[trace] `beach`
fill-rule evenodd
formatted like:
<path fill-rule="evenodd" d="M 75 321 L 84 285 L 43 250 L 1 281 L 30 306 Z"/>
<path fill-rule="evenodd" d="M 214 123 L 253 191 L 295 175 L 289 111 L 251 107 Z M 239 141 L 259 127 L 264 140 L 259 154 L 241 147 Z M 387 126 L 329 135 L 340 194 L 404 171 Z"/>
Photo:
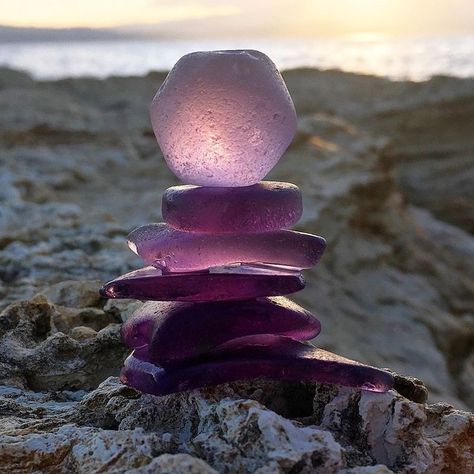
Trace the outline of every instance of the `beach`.
<path fill-rule="evenodd" d="M 304 214 L 296 229 L 325 236 L 328 247 L 319 265 L 305 272 L 307 287 L 293 298 L 316 315 L 324 327 L 316 345 L 350 358 L 421 380 L 428 390 L 430 403 L 445 402 L 465 411 L 474 409 L 474 184 L 474 79 L 442 76 L 415 82 L 330 70 L 299 68 L 282 72 L 298 112 L 298 132 L 290 147 L 267 179 L 292 182 L 301 188 L 304 198 Z M 107 376 L 117 376 L 125 354 L 119 339 L 119 324 L 138 304 L 132 301 L 107 301 L 100 299 L 96 291 L 105 281 L 142 265 L 126 246 L 127 233 L 140 224 L 161 221 L 161 195 L 166 188 L 178 183 L 165 165 L 150 126 L 148 104 L 167 73 L 154 71 L 144 76 L 36 80 L 26 73 L 0 68 L 0 308 L 6 309 L 0 317 L 0 371 L 2 382 L 21 391 L 47 391 L 82 390 L 88 397 Z M 14 333 L 15 317 L 46 310 L 50 329 L 37 332 L 26 344 Z M 418 453 L 407 454 L 407 466 L 416 466 Z M 91 417 L 105 406 L 91 405 Z M 436 423 L 445 415 L 430 411 Z M 455 437 L 447 439 L 446 445 L 460 443 Z M 14 357 L 11 347 L 23 347 Z M 107 429 L 107 423 L 89 424 Z"/>

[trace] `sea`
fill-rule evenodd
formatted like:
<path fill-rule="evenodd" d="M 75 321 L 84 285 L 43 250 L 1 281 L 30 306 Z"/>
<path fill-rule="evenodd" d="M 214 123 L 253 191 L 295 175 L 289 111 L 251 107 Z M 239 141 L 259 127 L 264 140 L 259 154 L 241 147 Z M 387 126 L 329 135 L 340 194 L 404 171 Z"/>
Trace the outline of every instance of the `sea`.
<path fill-rule="evenodd" d="M 27 71 L 36 79 L 53 79 L 84 76 L 103 78 L 111 76 L 143 75 L 154 70 L 169 70 L 180 57 L 191 51 L 204 50 L 252 48 L 260 50 L 269 55 L 281 70 L 302 67 L 313 67 L 321 69 L 337 69 L 351 72 L 376 75 L 398 80 L 422 81 L 436 75 L 447 75 L 461 77 L 474 77 L 474 35 L 458 35 L 427 37 L 389 38 L 366 35 L 347 38 L 330 39 L 312 38 L 290 39 L 276 38 L 177 40 L 130 40 L 61 42 L 0 43 L 0 65 Z"/>

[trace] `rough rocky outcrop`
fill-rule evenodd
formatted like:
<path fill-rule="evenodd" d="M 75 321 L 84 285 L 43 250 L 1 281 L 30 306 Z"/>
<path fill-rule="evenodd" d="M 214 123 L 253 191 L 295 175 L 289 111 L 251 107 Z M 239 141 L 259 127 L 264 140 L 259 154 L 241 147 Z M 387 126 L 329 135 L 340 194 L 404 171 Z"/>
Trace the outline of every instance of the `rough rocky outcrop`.
<path fill-rule="evenodd" d="M 326 236 L 329 247 L 320 265 L 308 273 L 308 287 L 294 298 L 316 313 L 324 328 L 317 344 L 341 354 L 423 380 L 397 376 L 396 390 L 385 395 L 367 394 L 323 386 L 272 383 L 238 384 L 157 399 L 120 386 L 115 377 L 126 354 L 119 339 L 119 325 L 140 302 L 101 300 L 96 291 L 101 283 L 140 264 L 126 247 L 125 236 L 133 226 L 159 220 L 161 191 L 175 182 L 160 158 L 146 112 L 149 100 L 165 75 L 159 73 L 140 78 L 80 79 L 36 83 L 22 73 L 0 70 L 0 310 L 0 466 L 7 472 L 276 472 L 407 473 L 468 472 L 472 469 L 474 431 L 470 414 L 450 408 L 444 401 L 464 410 L 474 408 L 474 266 L 472 159 L 473 81 L 439 77 L 424 83 L 390 82 L 385 79 L 311 70 L 289 71 L 285 76 L 299 112 L 298 134 L 293 144 L 269 178 L 298 183 L 305 197 L 305 210 L 299 229 Z"/>
<path fill-rule="evenodd" d="M 396 472 L 413 473 L 470 472 L 474 467 L 474 417 L 442 404 L 429 406 L 413 402 L 392 391 L 384 395 L 365 393 L 321 385 L 317 386 L 286 383 L 259 382 L 235 384 L 159 398 L 141 394 L 118 383 L 117 378 L 109 378 L 95 390 L 87 394 L 75 392 L 36 393 L 5 387 L 0 388 L 0 408 L 3 414 L 3 422 L 0 431 L 0 461 L 5 472 L 193 472 L 287 473 L 292 472 L 337 473 L 373 473 Z"/>

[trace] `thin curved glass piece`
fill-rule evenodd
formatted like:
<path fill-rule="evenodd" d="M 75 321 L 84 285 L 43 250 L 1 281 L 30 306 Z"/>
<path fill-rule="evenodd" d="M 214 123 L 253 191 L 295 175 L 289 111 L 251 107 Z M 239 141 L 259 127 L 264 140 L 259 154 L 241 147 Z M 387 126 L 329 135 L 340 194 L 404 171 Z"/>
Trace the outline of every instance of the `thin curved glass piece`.
<path fill-rule="evenodd" d="M 296 269 L 310 268 L 318 262 L 326 247 L 326 242 L 324 238 L 306 233 L 284 230 L 260 233 L 212 234 L 180 231 L 164 223 L 156 223 L 142 226 L 131 232 L 128 237 L 128 243 L 131 250 L 142 258 L 145 264 L 155 266 L 169 272 L 187 272 L 204 270 L 210 267 L 220 266 L 236 263 L 246 263 L 251 264 L 255 262 L 287 266 Z"/>
<path fill-rule="evenodd" d="M 158 395 L 163 395 L 241 380 L 258 379 L 290 380 L 308 382 L 327 383 L 351 387 L 374 392 L 384 392 L 393 387 L 393 376 L 388 372 L 353 361 L 284 336 L 261 335 L 237 340 L 204 357 L 189 361 L 187 365 L 165 370 L 161 367 L 152 363 L 138 359 L 133 353 L 126 359 L 120 378 L 122 382 L 143 392 Z"/>
<path fill-rule="evenodd" d="M 226 300 L 237 300 L 268 296 L 277 296 L 291 294 L 304 288 L 305 282 L 301 273 L 296 271 L 277 269 L 265 270 L 266 267 L 257 267 L 238 265 L 225 272 L 221 269 L 210 272 L 163 273 L 160 269 L 150 266 L 123 275 L 105 284 L 100 290 L 100 294 L 105 298 L 150 300 L 159 301 L 186 301 L 190 302 Z"/>

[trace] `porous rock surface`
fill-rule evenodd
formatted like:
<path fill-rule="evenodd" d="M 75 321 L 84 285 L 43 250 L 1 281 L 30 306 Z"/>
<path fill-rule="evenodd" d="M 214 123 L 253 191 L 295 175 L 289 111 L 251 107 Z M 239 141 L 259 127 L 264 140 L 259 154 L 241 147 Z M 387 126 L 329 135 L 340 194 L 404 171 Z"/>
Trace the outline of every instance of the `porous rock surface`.
<path fill-rule="evenodd" d="M 142 394 L 120 384 L 117 378 L 110 377 L 92 392 L 34 392 L 3 386 L 0 390 L 0 408 L 4 416 L 0 432 L 0 461 L 5 472 L 141 472 L 179 473 L 183 472 L 264 473 L 311 472 L 320 473 L 379 473 L 392 472 L 415 473 L 472 472 L 474 449 L 473 442 L 474 419 L 466 413 L 441 404 L 428 406 L 408 400 L 393 390 L 383 395 L 327 386 L 259 381 L 226 385 L 215 388 L 172 395 L 160 398 Z"/>
<path fill-rule="evenodd" d="M 141 265 L 126 247 L 126 234 L 141 223 L 159 221 L 162 190 L 176 183 L 159 156 L 146 112 L 150 99 L 165 75 L 156 73 L 142 78 L 78 79 L 36 83 L 21 73 L 0 71 L 0 470 L 14 473 L 45 472 L 222 472 L 461 473 L 474 471 L 473 387 L 474 361 L 474 256 L 472 192 L 472 164 L 473 135 L 465 124 L 473 122 L 473 81 L 442 77 L 416 84 L 330 71 L 300 70 L 284 73 L 300 117 L 295 141 L 268 179 L 293 182 L 302 188 L 305 210 L 298 229 L 326 236 L 329 247 L 319 266 L 307 272 L 308 287 L 294 299 L 316 314 L 324 327 L 317 345 L 342 355 L 423 380 L 396 376 L 396 390 L 383 394 L 363 393 L 335 387 L 263 382 L 241 383 L 160 398 L 144 395 L 118 384 L 118 372 L 126 353 L 119 336 L 120 325 L 141 302 L 101 300 L 96 290 L 103 282 Z"/>

